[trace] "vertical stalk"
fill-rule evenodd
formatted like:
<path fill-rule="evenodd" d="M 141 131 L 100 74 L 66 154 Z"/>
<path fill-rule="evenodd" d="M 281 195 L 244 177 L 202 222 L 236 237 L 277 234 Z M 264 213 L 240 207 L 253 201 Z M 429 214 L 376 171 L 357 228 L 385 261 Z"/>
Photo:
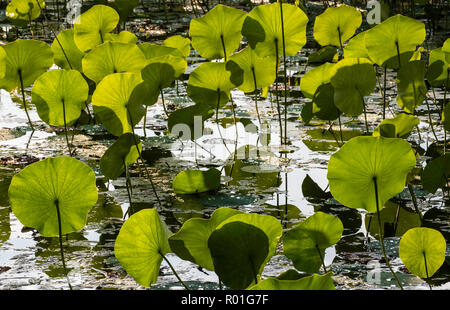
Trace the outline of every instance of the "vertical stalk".
<path fill-rule="evenodd" d="M 278 84 L 277 80 L 278 76 L 278 68 L 279 64 L 278 53 L 278 40 L 276 37 L 274 40 L 275 45 L 276 63 L 276 74 L 275 87 L 276 99 L 278 118 L 280 130 L 280 142 L 282 145 L 283 141 L 283 132 L 281 116 L 281 112 L 279 100 L 278 88 Z"/>
<path fill-rule="evenodd" d="M 427 280 L 429 279 L 428 270 L 426 256 L 425 252 L 423 252 L 424 261 L 425 265 L 425 268 Z M 427 281 L 426 281 L 429 286 L 430 290 L 432 290 L 432 288 L 431 284 Z"/>
<path fill-rule="evenodd" d="M 164 94 L 162 89 L 160 88 L 162 87 L 159 88 L 160 92 L 161 98 L 164 111 L 167 117 L 169 117 L 165 103 Z"/>
<path fill-rule="evenodd" d="M 324 269 L 324 272 L 326 275 L 327 271 L 325 264 L 324 259 L 320 251 L 320 249 L 318 245 L 316 243 L 316 248 L 318 252 L 320 259 L 322 263 L 322 265 Z"/>
<path fill-rule="evenodd" d="M 257 89 L 257 84 L 255 70 L 253 66 L 252 67 L 252 72 L 254 83 L 255 95 L 254 93 L 255 106 L 259 123 L 260 125 L 262 124 L 258 107 Z"/>
<path fill-rule="evenodd" d="M 378 191 L 377 181 L 377 177 L 375 175 L 373 178 L 374 184 L 376 203 L 377 215 L 379 227 L 379 240 L 384 258 L 385 258 L 386 264 L 394 277 L 401 290 L 403 290 L 403 286 L 402 286 L 400 281 L 393 270 L 389 262 L 389 259 L 385 251 L 384 243 L 383 241 L 384 237 L 383 236 L 381 218 L 379 206 Z"/>
<path fill-rule="evenodd" d="M 123 164 L 125 168 L 126 182 L 126 186 L 127 194 L 131 211 L 131 212 L 130 216 L 134 214 L 134 212 L 132 202 L 132 193 L 131 180 L 129 174 L 129 167 L 128 163 L 125 162 L 125 159 L 123 159 Z M 127 212 L 128 214 L 128 211 Z"/>
<path fill-rule="evenodd" d="M 72 156 L 72 150 L 71 150 L 69 141 L 68 137 L 67 126 L 66 118 L 65 103 L 64 99 L 62 99 L 63 114 L 64 122 L 64 127 L 65 135 L 67 146 L 69 153 L 70 156 Z"/>
<path fill-rule="evenodd" d="M 170 262 L 160 250 L 159 249 L 159 253 L 169 266 L 174 274 L 177 278 L 180 283 L 184 286 L 186 290 L 190 290 L 188 286 L 184 283 L 174 268 Z"/>
<path fill-rule="evenodd" d="M 383 121 L 385 118 L 386 103 L 386 94 L 387 78 L 387 67 L 385 67 L 384 70 L 384 77 L 383 94 Z"/>
<path fill-rule="evenodd" d="M 24 88 L 22 73 L 22 70 L 20 69 L 19 68 L 18 73 L 19 77 L 21 86 L 22 99 L 23 101 L 24 107 L 29 123 L 30 126 L 33 132 L 34 132 L 34 128 L 29 115 L 26 102 Z"/>
<path fill-rule="evenodd" d="M 281 20 L 282 36 L 283 56 L 284 76 L 284 144 L 287 144 L 287 90 L 288 92 L 287 85 L 287 76 L 286 55 L 285 39 L 284 26 L 284 21 L 282 4 L 283 4 L 280 0 L 280 12 Z"/>
<path fill-rule="evenodd" d="M 64 272 L 66 276 L 69 288 L 72 290 L 72 286 L 71 286 L 67 271 L 65 263 L 63 248 L 62 239 L 62 232 L 61 219 L 59 205 L 59 201 L 57 198 L 54 203 L 55 203 L 57 214 L 58 221 L 59 237 L 59 242 L 61 258 L 64 271 Z"/>

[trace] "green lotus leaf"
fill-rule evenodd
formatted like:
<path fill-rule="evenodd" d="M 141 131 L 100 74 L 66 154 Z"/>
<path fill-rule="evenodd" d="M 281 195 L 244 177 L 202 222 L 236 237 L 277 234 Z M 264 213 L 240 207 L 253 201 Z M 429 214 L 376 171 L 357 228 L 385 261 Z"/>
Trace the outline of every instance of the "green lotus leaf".
<path fill-rule="evenodd" d="M 262 230 L 267 237 L 269 242 L 268 247 L 268 252 L 266 257 L 260 269 L 255 269 L 260 275 L 263 270 L 264 265 L 268 263 L 271 258 L 275 253 L 280 240 L 283 233 L 283 230 L 280 221 L 275 217 L 267 215 L 261 215 L 254 213 L 240 213 L 228 218 L 222 222 L 217 226 L 216 230 L 220 229 L 225 226 L 229 223 L 236 222 L 240 222 L 251 225 Z"/>
<path fill-rule="evenodd" d="M 242 27 L 242 34 L 248 41 L 251 48 L 255 50 L 258 55 L 262 57 L 269 56 L 277 56 L 283 54 L 283 30 L 281 20 L 280 3 L 267 4 L 259 5 L 252 9 L 246 18 Z M 306 14 L 298 7 L 294 5 L 282 3 L 285 44 L 285 52 L 286 56 L 291 56 L 296 54 L 306 43 L 306 27 L 309 20 Z"/>
<path fill-rule="evenodd" d="M 373 91 L 376 85 L 376 74 L 372 63 L 365 58 L 348 58 L 342 60 L 335 65 L 331 74 L 331 83 L 334 88 L 334 103 L 340 110 L 350 116 L 358 116 L 364 111 L 364 96 L 370 95 Z"/>
<path fill-rule="evenodd" d="M 172 186 L 175 193 L 180 194 L 194 194 L 216 190 L 220 187 L 220 179 L 221 175 L 220 171 L 214 168 L 212 168 L 206 171 L 198 170 L 186 170 L 182 171 L 173 179 Z"/>
<path fill-rule="evenodd" d="M 156 283 L 160 268 L 161 263 L 164 255 L 171 252 L 170 246 L 168 240 L 171 234 L 163 220 L 160 217 L 156 209 L 145 209 L 133 214 L 123 225 L 116 239 L 114 249 L 114 254 L 128 274 L 132 276 L 136 282 L 143 286 L 148 287 L 152 284 Z"/>
<path fill-rule="evenodd" d="M 449 63 L 450 63 L 450 39 L 447 39 L 444 43 L 442 49 L 446 54 L 446 62 Z"/>
<path fill-rule="evenodd" d="M 450 131 L 450 104 L 446 104 L 444 108 L 444 110 L 442 114 L 442 121 L 445 130 Z"/>
<path fill-rule="evenodd" d="M 11 2 L 7 5 L 6 10 L 6 16 L 12 20 L 16 20 L 23 21 L 27 23 L 38 18 L 41 13 L 41 8 L 45 7 L 45 0 L 39 0 L 39 4 L 36 0 L 11 0 Z"/>
<path fill-rule="evenodd" d="M 163 40 L 163 45 L 169 47 L 178 49 L 180 51 L 184 58 L 186 58 L 190 55 L 191 49 L 191 42 L 189 38 L 185 38 L 179 35 L 173 35 Z"/>
<path fill-rule="evenodd" d="M 334 120 L 338 118 L 340 114 L 339 110 L 334 103 L 334 89 L 331 83 L 327 83 L 320 86 L 317 90 L 315 96 L 313 100 L 313 108 L 312 113 L 318 118 L 322 120 Z"/>
<path fill-rule="evenodd" d="M 344 43 L 354 35 L 357 29 L 361 26 L 362 20 L 362 14 L 354 7 L 346 5 L 342 5 L 338 7 L 329 7 L 321 14 L 316 17 L 314 25 L 314 38 L 321 46 L 331 45 L 339 47 L 343 46 Z"/>
<path fill-rule="evenodd" d="M 92 49 L 82 60 L 83 73 L 90 79 L 98 84 L 105 76 L 115 73 L 130 72 L 140 72 L 146 63 L 146 59 L 143 53 L 136 45 L 116 42 L 112 42 L 108 41 Z"/>
<path fill-rule="evenodd" d="M 387 19 L 380 24 L 368 30 L 365 36 L 365 43 L 369 56 L 376 64 L 390 68 L 398 68 L 410 59 L 417 46 L 421 45 L 424 41 L 426 36 L 425 24 L 412 18 L 398 14 Z M 404 61 L 401 57 L 405 54 L 410 56 L 408 58 L 406 55 Z M 398 57 L 402 63 L 400 65 Z"/>
<path fill-rule="evenodd" d="M 438 188 L 444 189 L 447 184 L 448 178 L 450 175 L 450 154 L 446 154 L 436 158 L 429 162 L 423 171 L 422 176 L 422 184 L 425 190 L 431 193 L 435 193 Z"/>
<path fill-rule="evenodd" d="M 214 271 L 214 267 L 208 244 L 208 240 L 211 234 L 220 223 L 233 216 L 242 212 L 237 210 L 225 207 L 222 207 L 214 211 L 210 219 L 192 218 L 185 222 L 178 232 L 169 238 L 169 243 L 172 251 L 184 260 L 188 260 L 206 269 Z"/>
<path fill-rule="evenodd" d="M 29 165 L 13 177 L 8 193 L 11 204 L 12 211 L 24 226 L 37 229 L 43 237 L 59 236 L 58 212 L 60 214 L 61 224 L 61 231 L 63 235 L 80 230 L 85 226 L 89 210 L 96 204 L 98 197 L 95 174 L 90 167 L 78 160 L 70 157 L 57 157 L 43 160 Z"/>
<path fill-rule="evenodd" d="M 123 43 L 133 44 L 133 45 L 137 43 L 138 39 L 136 35 L 128 31 L 122 31 L 118 34 L 113 33 L 109 33 L 105 34 L 105 41 L 109 41 Z"/>
<path fill-rule="evenodd" d="M 95 0 L 96 5 L 97 4 L 102 4 L 110 6 L 116 10 L 120 17 L 120 22 L 126 22 L 129 16 L 133 13 L 133 9 L 139 4 L 139 0 Z"/>
<path fill-rule="evenodd" d="M 86 52 L 105 42 L 105 37 L 107 33 L 109 33 L 116 28 L 120 18 L 116 10 L 108 6 L 102 5 L 95 5 L 79 16 L 74 23 L 74 41 L 80 51 Z"/>
<path fill-rule="evenodd" d="M 82 60 L 85 54 L 85 53 L 80 51 L 74 41 L 74 29 L 69 29 L 60 32 L 54 40 L 52 44 L 51 48 L 54 54 L 54 61 L 56 65 L 63 69 L 74 69 L 82 72 Z"/>
<path fill-rule="evenodd" d="M 184 58 L 182 52 L 176 48 L 152 43 L 143 43 L 138 45 L 138 46 L 144 54 L 147 59 L 150 59 L 158 57 L 167 55 L 171 55 L 180 57 Z"/>
<path fill-rule="evenodd" d="M 127 132 L 132 132 L 135 125 L 140 122 L 146 112 L 145 103 L 146 99 L 145 94 L 145 89 L 136 86 L 143 84 L 139 73 L 117 73 L 106 76 L 98 85 L 92 97 L 92 102 L 95 114 L 110 133 L 118 137 Z"/>
<path fill-rule="evenodd" d="M 226 63 L 206 62 L 200 65 L 192 71 L 189 77 L 187 88 L 187 94 L 196 104 L 203 105 L 216 109 L 217 106 L 221 107 L 227 104 L 230 96 L 230 92 L 235 86 L 230 79 L 232 73 L 226 69 Z"/>
<path fill-rule="evenodd" d="M 410 272 L 420 277 L 425 279 L 429 278 L 441 267 L 445 260 L 446 246 L 446 241 L 440 232 L 431 228 L 421 227 L 417 227 L 407 231 L 400 240 L 399 249 L 399 254 L 400 258 Z"/>
<path fill-rule="evenodd" d="M 331 194 L 330 193 L 325 191 L 307 174 L 302 183 L 302 193 L 304 197 L 308 200 L 308 198 L 323 200 L 330 198 L 331 198 Z"/>
<path fill-rule="evenodd" d="M 294 280 L 282 280 L 275 278 L 267 278 L 248 289 L 253 290 L 335 290 L 335 286 L 332 279 L 332 274 L 330 271 L 328 274 L 322 275 L 315 274 L 298 279 Z"/>
<path fill-rule="evenodd" d="M 6 57 L 5 61 L 6 65 L 6 73 L 3 79 L 0 80 L 0 87 L 8 91 L 11 91 L 16 88 L 22 87 L 20 79 L 22 76 L 23 88 L 30 86 L 39 76 L 50 68 L 53 64 L 53 53 L 47 43 L 35 40 L 19 39 L 15 41 L 2 46 L 6 53 Z"/>
<path fill-rule="evenodd" d="M 259 228 L 243 222 L 237 221 L 232 221 L 212 232 L 208 240 L 208 246 L 210 250 L 214 266 L 214 271 L 223 283 L 232 289 L 242 290 L 257 282 L 259 271 L 263 266 L 264 262 L 269 252 L 269 243 L 268 236 Z"/>
<path fill-rule="evenodd" d="M 373 136 L 380 136 L 391 138 L 400 138 L 404 139 L 408 138 L 413 129 L 418 125 L 419 125 L 420 121 L 417 117 L 403 113 L 399 113 L 395 118 L 391 119 L 384 119 L 380 124 L 373 132 Z"/>
<path fill-rule="evenodd" d="M 106 150 L 104 154 L 100 160 L 100 169 L 104 176 L 111 180 L 116 180 L 126 169 L 125 165 L 130 165 L 134 164 L 139 157 L 139 153 L 136 147 L 136 143 L 138 140 L 138 147 L 141 153 L 142 151 L 142 143 L 139 138 L 131 133 L 126 133 L 121 136 Z"/>
<path fill-rule="evenodd" d="M 423 102 L 426 97 L 427 91 L 428 91 L 424 80 L 425 76 L 426 65 L 424 61 L 414 61 L 403 64 L 403 65 L 398 72 L 397 77 L 397 85 L 398 89 L 397 104 L 405 111 L 409 113 L 414 113 L 416 107 L 420 106 Z"/>
<path fill-rule="evenodd" d="M 269 86 L 275 81 L 276 75 L 276 57 L 268 56 L 263 58 L 258 56 L 250 47 L 247 47 L 230 57 L 226 64 L 226 68 L 232 72 L 230 79 L 237 85 L 239 89 L 246 93 L 254 92 L 256 88 L 263 88 Z"/>
<path fill-rule="evenodd" d="M 448 82 L 447 87 L 450 88 L 450 79 L 447 78 L 450 73 L 450 61 L 446 61 L 446 54 L 448 54 L 441 49 L 443 48 L 438 48 L 431 51 L 429 57 L 429 64 L 428 69 L 426 75 L 427 80 L 429 81 L 431 86 L 438 87 L 445 86 Z"/>
<path fill-rule="evenodd" d="M 85 103 L 88 98 L 89 88 L 87 83 L 83 76 L 76 70 L 51 70 L 41 75 L 35 82 L 32 89 L 32 103 L 36 106 L 38 114 L 43 121 L 52 126 L 59 126 L 72 125 L 80 117 L 81 113 L 85 106 Z"/>
<path fill-rule="evenodd" d="M 318 63 L 333 62 L 337 62 L 338 60 L 338 51 L 335 47 L 331 46 L 326 46 L 313 53 L 311 53 L 308 57 L 308 62 L 309 64 Z"/>
<path fill-rule="evenodd" d="M 380 212 L 382 235 L 385 238 L 397 236 L 401 237 L 407 231 L 412 228 L 421 226 L 421 219 L 418 213 L 409 211 L 404 207 L 395 203 L 388 201 Z M 379 238 L 378 213 L 374 213 L 372 214 L 366 214 L 365 219 L 365 225 L 368 232 L 375 238 Z"/>
<path fill-rule="evenodd" d="M 203 137 L 204 122 L 211 117 L 215 113 L 207 106 L 194 105 L 179 109 L 171 113 L 168 118 L 168 128 L 170 133 L 174 134 L 183 140 L 191 140 L 193 141 L 199 138 Z"/>
<path fill-rule="evenodd" d="M 333 216 L 322 212 L 317 212 L 292 229 L 286 232 L 283 237 L 283 243 L 284 253 L 293 263 L 297 270 L 313 273 L 317 272 L 320 268 L 322 264 L 322 260 L 325 254 L 325 250 L 339 241 L 343 232 L 343 225 L 339 218 Z"/>
<path fill-rule="evenodd" d="M 236 49 L 238 49 L 242 38 L 241 30 L 246 14 L 244 11 L 219 4 L 203 16 L 192 19 L 189 28 L 189 35 L 192 41 L 192 46 L 201 56 L 210 60 L 215 59 L 227 58 L 233 54 Z"/>
<path fill-rule="evenodd" d="M 364 31 L 351 38 L 347 44 L 344 49 L 344 58 L 366 58 L 370 60 L 369 54 L 365 44 L 365 37 L 368 31 Z"/>
<path fill-rule="evenodd" d="M 336 200 L 345 206 L 357 209 L 364 209 L 370 212 L 377 212 L 375 192 L 375 183 L 377 187 L 379 207 L 380 211 L 387 201 L 404 190 L 408 173 L 415 167 L 416 159 L 411 147 L 407 141 L 397 138 L 371 137 L 354 137 L 341 147 L 339 151 L 332 155 L 329 161 L 327 177 L 329 181 L 330 192 Z"/>
<path fill-rule="evenodd" d="M 6 73 L 6 61 L 7 55 L 4 49 L 0 45 L 0 79 L 3 79 L 5 77 Z"/>
<path fill-rule="evenodd" d="M 331 78 L 332 69 L 335 64 L 329 63 L 325 63 L 306 72 L 302 77 L 300 81 L 300 89 L 306 98 L 314 99 L 314 96 L 319 86 L 329 83 Z"/>

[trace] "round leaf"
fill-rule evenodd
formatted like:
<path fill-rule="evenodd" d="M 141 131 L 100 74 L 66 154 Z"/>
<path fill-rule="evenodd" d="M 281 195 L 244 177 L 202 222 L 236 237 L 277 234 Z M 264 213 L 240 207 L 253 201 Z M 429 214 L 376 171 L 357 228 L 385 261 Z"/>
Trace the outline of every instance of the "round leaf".
<path fill-rule="evenodd" d="M 98 83 L 106 76 L 113 73 L 132 72 L 139 72 L 145 65 L 146 59 L 143 53 L 136 45 L 117 42 L 106 42 L 91 50 L 82 60 L 83 73 L 90 79 L 97 83 Z"/>
<path fill-rule="evenodd" d="M 212 168 L 206 171 L 198 170 L 185 170 L 179 173 L 173 180 L 172 185 L 174 192 L 178 194 L 193 194 L 205 192 L 215 190 L 220 187 L 220 178 L 221 174 L 220 171 L 214 168 Z"/>
<path fill-rule="evenodd" d="M 120 19 L 119 14 L 111 7 L 103 5 L 94 5 L 94 6 L 79 16 L 74 23 L 74 39 L 75 43 L 79 49 L 84 52 L 88 51 L 105 42 L 105 35 L 115 29 Z"/>
<path fill-rule="evenodd" d="M 74 41 L 74 29 L 69 29 L 63 31 L 59 33 L 53 42 L 51 48 L 54 54 L 54 61 L 56 65 L 63 69 L 74 69 L 82 72 L 82 59 L 85 54 L 81 51 L 78 48 Z"/>
<path fill-rule="evenodd" d="M 408 138 L 413 129 L 418 125 L 419 125 L 420 121 L 417 117 L 403 113 L 399 113 L 395 118 L 391 119 L 384 119 L 380 124 L 373 132 L 373 136 L 380 136 L 391 138 L 400 138 L 404 139 Z"/>
<path fill-rule="evenodd" d="M 138 45 L 138 46 L 144 54 L 147 59 L 150 59 L 158 57 L 167 55 L 171 55 L 181 57 L 183 57 L 183 54 L 176 48 L 168 46 L 150 43 L 143 43 Z"/>
<path fill-rule="evenodd" d="M 36 78 L 49 69 L 53 64 L 53 53 L 47 43 L 35 40 L 19 39 L 15 41 L 2 46 L 6 54 L 6 73 L 4 78 L 0 80 L 0 88 L 10 91 L 21 86 L 20 75 L 22 76 L 23 86 L 25 88 L 29 86 L 34 82 Z"/>
<path fill-rule="evenodd" d="M 446 243 L 445 239 L 439 231 L 430 228 L 420 227 L 419 227 L 408 230 L 403 236 L 400 241 L 399 248 L 399 254 L 400 258 L 410 272 L 424 279 L 431 277 L 441 266 L 445 262 Z"/>
<path fill-rule="evenodd" d="M 32 103 L 36 105 L 37 111 L 41 119 L 48 124 L 52 126 L 57 126 L 72 125 L 80 117 L 81 113 L 85 106 L 85 103 L 88 98 L 89 87 L 86 81 L 78 71 L 72 70 L 52 70 L 41 75 L 35 82 L 32 91 Z"/>
<path fill-rule="evenodd" d="M 414 113 L 416 107 L 420 106 L 423 102 L 426 96 L 428 90 L 424 81 L 425 75 L 426 65 L 424 61 L 414 61 L 403 64 L 398 72 L 397 77 L 397 85 L 398 89 L 397 104 L 405 111 L 409 113 Z"/>
<path fill-rule="evenodd" d="M 380 211 L 386 202 L 404 189 L 408 173 L 415 167 L 416 161 L 415 156 L 409 143 L 402 139 L 395 138 L 373 137 L 355 137 L 348 141 L 339 151 L 332 155 L 329 161 L 327 177 L 329 181 L 330 192 L 336 200 L 345 206 L 358 209 L 364 209 L 370 212 L 377 212 L 375 192 L 375 180 L 377 185 L 379 207 Z"/>
<path fill-rule="evenodd" d="M 429 162 L 423 171 L 422 176 L 422 184 L 425 190 L 431 193 L 435 193 L 439 187 L 443 189 L 446 186 L 448 178 L 450 175 L 450 154 L 446 154 L 441 156 Z"/>
<path fill-rule="evenodd" d="M 314 275 L 304 277 L 296 280 L 282 280 L 275 278 L 268 278 L 251 287 L 250 290 L 336 290 L 332 278 L 332 274 L 331 272 L 324 275 L 312 274 Z"/>
<path fill-rule="evenodd" d="M 447 77 L 450 73 L 449 74 L 450 66 L 450 62 L 446 58 L 446 54 L 450 53 L 450 51 L 447 53 L 442 50 L 442 48 L 438 48 L 431 51 L 429 57 L 429 66 L 426 75 L 427 80 L 430 82 L 431 86 L 436 87 L 444 86 L 447 82 Z M 450 80 L 449 78 L 447 87 L 450 88 Z"/>
<path fill-rule="evenodd" d="M 333 216 L 322 212 L 317 212 L 292 229 L 285 233 L 283 240 L 284 254 L 293 261 L 294 266 L 299 270 L 312 273 L 317 272 L 322 264 L 322 260 L 325 253 L 325 249 L 337 243 L 340 239 L 343 233 L 343 225 L 339 218 Z"/>
<path fill-rule="evenodd" d="M 160 268 L 163 257 L 161 256 L 171 252 L 168 239 L 171 234 L 166 225 L 159 216 L 156 209 L 144 209 L 132 215 L 123 225 L 117 237 L 114 248 L 114 254 L 122 266 L 140 285 L 148 287 L 152 284 L 156 283 Z"/>
<path fill-rule="evenodd" d="M 189 38 L 185 38 L 179 35 L 174 35 L 167 38 L 163 41 L 163 45 L 169 47 L 178 49 L 180 51 L 184 58 L 186 58 L 190 55 L 191 47 L 191 42 Z"/>
<path fill-rule="evenodd" d="M 96 204 L 98 197 L 95 174 L 90 167 L 76 159 L 69 157 L 57 157 L 43 160 L 29 165 L 13 177 L 8 192 L 12 210 L 23 225 L 37 229 L 42 236 L 50 237 L 59 235 L 58 214 L 58 207 L 61 219 L 61 229 L 63 235 L 80 230 L 85 226 L 88 212 Z"/>
<path fill-rule="evenodd" d="M 246 14 L 244 11 L 219 4 L 203 16 L 192 19 L 189 28 L 189 35 L 191 38 L 193 47 L 201 56 L 210 59 L 216 59 L 227 58 L 232 55 L 235 50 L 239 48 L 240 42 L 242 38 L 241 31 Z"/>
<path fill-rule="evenodd" d="M 346 5 L 342 5 L 338 7 L 329 7 L 323 13 L 316 17 L 314 25 L 314 37 L 319 44 L 323 46 L 330 45 L 341 47 L 349 39 L 353 36 L 362 23 L 362 14 L 354 7 Z"/>
<path fill-rule="evenodd" d="M 398 14 L 387 19 L 380 24 L 367 31 L 365 38 L 366 48 L 370 57 L 376 64 L 390 68 L 400 68 L 398 57 L 403 63 L 403 54 L 407 63 L 417 46 L 424 42 L 426 35 L 425 24 L 412 18 Z"/>
<path fill-rule="evenodd" d="M 308 71 L 303 76 L 300 81 L 300 89 L 305 97 L 313 99 L 316 92 L 319 86 L 326 84 L 330 82 L 332 69 L 335 64 L 329 63 L 325 63 Z"/>
<path fill-rule="evenodd" d="M 142 142 L 140 142 L 139 138 L 130 133 L 126 133 L 121 136 L 106 150 L 104 154 L 100 160 L 100 169 L 104 176 L 110 179 L 114 180 L 118 178 L 125 170 L 125 165 L 132 165 L 138 159 L 140 151 L 142 153 Z M 136 145 L 136 140 L 138 143 L 139 152 L 138 152 Z"/>
<path fill-rule="evenodd" d="M 99 118 L 107 130 L 112 134 L 118 137 L 127 132 L 131 132 L 135 125 L 140 122 L 146 112 L 145 103 L 146 99 L 145 94 L 145 90 L 140 86 L 142 82 L 140 74 L 134 73 L 117 73 L 106 76 L 98 85 L 92 97 L 92 101 L 94 112 Z"/>
<path fill-rule="evenodd" d="M 242 27 L 242 33 L 247 39 L 251 48 L 255 50 L 261 57 L 270 56 L 277 56 L 283 54 L 283 30 L 284 30 L 285 46 L 285 52 L 286 56 L 291 56 L 296 54 L 306 43 L 306 27 L 309 20 L 306 14 L 297 6 L 285 3 L 282 4 L 283 18 L 283 23 L 284 29 L 282 27 L 281 18 L 281 11 L 279 3 L 266 4 L 259 5 L 252 9 L 246 18 Z"/>

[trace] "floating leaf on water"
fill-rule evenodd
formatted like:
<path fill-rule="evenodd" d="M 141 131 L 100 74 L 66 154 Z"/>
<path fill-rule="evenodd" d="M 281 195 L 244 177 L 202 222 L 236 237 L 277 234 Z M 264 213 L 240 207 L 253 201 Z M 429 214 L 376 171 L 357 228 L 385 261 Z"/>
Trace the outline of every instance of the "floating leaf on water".
<path fill-rule="evenodd" d="M 400 240 L 399 249 L 399 254 L 400 258 L 410 272 L 424 279 L 430 278 L 442 265 L 445 261 L 446 245 L 446 241 L 440 232 L 431 228 L 417 227 L 407 231 Z"/>
<path fill-rule="evenodd" d="M 8 192 L 11 204 L 12 211 L 24 226 L 37 229 L 43 236 L 50 237 L 59 235 L 58 214 L 58 208 L 61 218 L 61 231 L 63 235 L 80 230 L 85 226 L 88 212 L 97 202 L 98 197 L 95 174 L 90 167 L 78 160 L 70 157 L 57 157 L 47 159 L 31 164 L 13 177 Z"/>
<path fill-rule="evenodd" d="M 206 171 L 198 170 L 186 170 L 182 171 L 173 179 L 172 184 L 173 189 L 175 193 L 180 194 L 194 194 L 216 190 L 220 187 L 221 176 L 221 172 L 214 168 L 212 168 Z"/>
<path fill-rule="evenodd" d="M 275 278 L 268 278 L 249 288 L 251 290 L 335 290 L 334 283 L 332 279 L 332 273 L 330 272 L 324 275 L 320 275 L 316 274 L 298 279 L 294 280 L 282 280 Z"/>
<path fill-rule="evenodd" d="M 405 187 L 407 175 L 416 166 L 416 159 L 410 144 L 403 139 L 378 137 L 356 137 L 347 142 L 340 150 L 331 156 L 328 165 L 328 172 L 327 177 L 329 181 L 330 191 L 334 198 L 345 206 L 358 209 L 364 209 L 370 212 L 376 212 L 377 208 L 375 194 L 375 180 L 377 186 L 379 206 L 380 210 L 388 200 L 403 191 Z"/>
<path fill-rule="evenodd" d="M 329 7 L 321 14 L 316 17 L 314 24 L 314 38 L 322 46 L 332 45 L 338 47 L 343 46 L 345 42 L 353 36 L 362 23 L 362 17 L 361 12 L 354 7 L 345 4 L 338 7 Z"/>
<path fill-rule="evenodd" d="M 144 209 L 132 215 L 123 225 L 116 239 L 114 249 L 114 254 L 128 274 L 132 276 L 140 285 L 148 287 L 155 283 L 159 274 L 160 269 L 160 265 L 163 259 L 162 255 L 165 255 L 171 252 L 170 246 L 168 240 L 171 234 L 166 225 L 161 219 L 156 209 Z"/>
<path fill-rule="evenodd" d="M 313 273 L 317 272 L 321 267 L 325 252 L 327 248 L 337 243 L 341 238 L 343 231 L 343 225 L 339 218 L 333 216 L 322 212 L 316 212 L 315 214 L 306 219 L 306 220 L 284 234 L 283 243 L 284 254 L 291 260 L 297 270 Z"/>

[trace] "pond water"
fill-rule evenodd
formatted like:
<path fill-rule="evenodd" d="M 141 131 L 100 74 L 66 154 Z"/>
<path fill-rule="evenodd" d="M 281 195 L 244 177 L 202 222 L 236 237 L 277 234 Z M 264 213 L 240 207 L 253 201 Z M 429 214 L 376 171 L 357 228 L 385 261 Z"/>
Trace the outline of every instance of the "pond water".
<path fill-rule="evenodd" d="M 216 208 L 227 206 L 250 212 L 269 214 L 279 218 L 285 231 L 319 210 L 338 216 L 344 224 L 344 235 L 337 245 L 326 250 L 325 263 L 330 266 L 337 289 L 388 289 L 396 287 L 391 274 L 384 263 L 379 244 L 373 236 L 368 234 L 368 219 L 365 213 L 344 207 L 330 197 L 311 197 L 307 185 L 314 181 L 323 191 L 328 188 L 327 173 L 328 158 L 339 148 L 336 137 L 340 128 L 334 123 L 331 132 L 327 123 L 306 126 L 299 118 L 303 104 L 309 99 L 303 98 L 298 85 L 303 73 L 311 68 L 307 63 L 307 57 L 315 48 L 304 48 L 297 56 L 287 58 L 290 87 L 287 110 L 288 135 L 291 145 L 280 147 L 278 117 L 274 108 L 275 86 L 271 88 L 268 98 L 258 98 L 259 110 L 264 126 L 259 125 L 253 96 L 232 90 L 238 122 L 234 127 L 230 104 L 220 111 L 218 124 L 211 118 L 205 124 L 205 134 L 194 142 L 180 140 L 167 134 L 167 119 L 160 101 L 148 109 L 145 131 L 142 122 L 137 127 L 136 133 L 144 139 L 143 156 L 150 168 L 150 172 L 162 205 L 158 205 L 149 183 L 135 167 L 132 171 L 132 202 L 135 210 L 156 207 L 170 229 L 174 232 L 188 219 L 194 217 L 208 217 Z M 41 237 L 37 231 L 24 227 L 10 210 L 7 191 L 11 177 L 26 165 L 43 158 L 68 155 L 64 133 L 61 129 L 49 127 L 42 122 L 32 106 L 30 114 L 37 130 L 32 133 L 18 95 L 0 92 L 0 289 L 67 289 L 67 281 L 61 264 L 58 239 Z M 98 202 L 88 215 L 87 225 L 82 231 L 70 234 L 64 238 L 64 251 L 71 284 L 74 289 L 144 289 L 126 274 L 114 255 L 114 242 L 123 223 L 129 204 L 124 177 L 108 182 L 100 172 L 99 159 L 115 139 L 99 125 L 83 124 L 69 132 L 78 159 L 89 164 L 95 172 L 100 193 Z M 171 188 L 171 181 L 181 169 L 215 167 L 222 171 L 222 187 L 217 193 L 189 196 L 175 195 Z M 449 203 L 440 190 L 433 196 L 418 186 L 414 188 L 426 226 L 439 228 L 448 241 L 450 236 Z M 169 254 L 168 258 L 183 280 L 193 289 L 218 289 L 218 278 L 213 272 L 199 269 L 196 265 Z M 428 289 L 428 284 L 407 272 L 398 256 L 399 236 L 392 236 L 384 240 L 391 262 L 406 289 Z M 192 104 L 185 91 L 189 72 L 204 60 L 193 52 L 189 58 L 188 74 L 174 88 L 164 90 L 169 111 Z M 426 151 L 436 142 L 429 125 L 427 110 L 425 104 L 418 109 L 420 135 L 416 130 L 408 140 Z M 378 90 L 367 98 L 367 116 L 371 131 L 382 121 L 382 96 Z M 275 255 L 264 270 L 263 277 L 276 276 L 294 266 L 284 255 Z M 365 130 L 364 115 L 358 118 L 342 118 L 344 139 L 364 134 Z M 406 190 L 395 198 L 405 214 L 400 225 L 407 227 L 416 220 L 409 192 Z M 157 284 L 150 289 L 183 289 L 164 261 Z M 450 289 L 450 255 L 447 260 L 432 280 L 433 289 Z M 396 96 L 395 76 L 391 71 L 387 84 L 389 100 L 388 118 L 399 109 L 395 102 Z M 431 113 L 435 121 L 438 117 L 440 107 L 430 100 Z M 436 89 L 438 104 L 443 98 L 443 92 Z M 437 137 L 442 141 L 444 133 L 436 128 Z M 237 148 L 239 156 L 234 161 L 234 152 Z M 282 89 L 282 75 L 278 87 Z"/>

